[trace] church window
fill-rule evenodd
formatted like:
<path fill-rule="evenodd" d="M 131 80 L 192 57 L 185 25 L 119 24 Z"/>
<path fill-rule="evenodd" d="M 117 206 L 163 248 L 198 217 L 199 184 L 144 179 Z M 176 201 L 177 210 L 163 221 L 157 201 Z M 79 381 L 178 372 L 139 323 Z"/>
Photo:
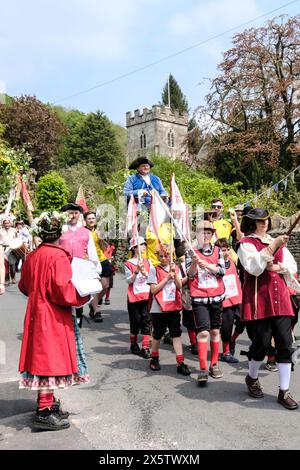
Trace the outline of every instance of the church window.
<path fill-rule="evenodd" d="M 173 147 L 174 149 L 175 145 L 175 141 L 174 132 L 171 128 L 171 130 L 169 130 L 168 135 L 168 145 L 169 147 Z"/>
<path fill-rule="evenodd" d="M 143 130 L 140 136 L 140 148 L 146 148 L 146 136 Z"/>

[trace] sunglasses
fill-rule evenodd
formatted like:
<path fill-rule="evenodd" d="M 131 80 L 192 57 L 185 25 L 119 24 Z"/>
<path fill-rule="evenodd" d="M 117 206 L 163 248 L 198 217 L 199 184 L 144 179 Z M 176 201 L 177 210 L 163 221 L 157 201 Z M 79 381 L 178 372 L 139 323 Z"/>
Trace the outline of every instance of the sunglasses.
<path fill-rule="evenodd" d="M 212 204 L 211 207 L 214 208 L 221 209 L 223 206 L 222 205 Z"/>

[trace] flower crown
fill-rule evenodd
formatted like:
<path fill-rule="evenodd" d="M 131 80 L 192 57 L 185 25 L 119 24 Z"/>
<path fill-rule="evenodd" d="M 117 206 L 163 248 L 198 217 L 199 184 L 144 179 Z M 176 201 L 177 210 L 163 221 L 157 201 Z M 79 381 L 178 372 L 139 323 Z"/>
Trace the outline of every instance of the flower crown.
<path fill-rule="evenodd" d="M 41 236 L 41 234 L 47 235 L 51 235 L 59 232 L 63 232 L 63 227 L 66 222 L 68 217 L 66 213 L 60 213 L 56 211 L 50 212 L 42 212 L 39 217 L 35 218 L 31 227 L 31 232 L 33 236 Z"/>

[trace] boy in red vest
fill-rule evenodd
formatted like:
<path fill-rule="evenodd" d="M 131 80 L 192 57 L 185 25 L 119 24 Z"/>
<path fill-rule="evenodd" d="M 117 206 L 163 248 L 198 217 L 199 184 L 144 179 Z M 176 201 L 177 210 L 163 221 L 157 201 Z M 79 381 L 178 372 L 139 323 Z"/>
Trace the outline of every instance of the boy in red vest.
<path fill-rule="evenodd" d="M 223 302 L 223 308 L 221 332 L 221 337 L 223 344 L 223 353 L 221 356 L 221 361 L 229 363 L 238 363 L 239 361 L 230 350 L 230 342 L 232 338 L 233 327 L 235 323 L 235 338 L 243 332 L 245 328 L 245 324 L 240 319 L 240 307 L 242 300 L 242 292 L 237 270 L 235 264 L 230 256 L 230 252 L 231 246 L 226 238 L 222 238 L 217 240 L 216 244 L 222 251 L 224 258 L 226 271 L 223 280 L 225 287 L 225 298 Z"/>
<path fill-rule="evenodd" d="M 222 252 L 219 247 L 211 245 L 211 240 L 215 230 L 209 221 L 204 220 L 198 223 L 196 230 L 196 234 L 198 242 L 198 248 L 194 250 L 192 259 L 188 254 L 186 258 L 186 266 L 194 316 L 195 328 L 197 332 L 197 336 L 198 354 L 200 366 L 200 372 L 197 380 L 199 385 L 206 385 L 209 373 L 213 379 L 220 379 L 223 375 L 218 365 L 219 346 L 220 338 L 220 330 L 222 319 L 222 303 L 225 297 L 225 288 L 222 278 L 225 273 L 225 265 Z M 208 372 L 207 362 L 208 340 L 210 336 L 211 364 Z"/>
<path fill-rule="evenodd" d="M 150 291 L 153 297 L 152 301 L 151 310 L 153 330 L 152 335 L 152 351 L 150 365 L 151 370 L 156 371 L 160 370 L 159 357 L 159 351 L 160 341 L 168 327 L 170 336 L 173 340 L 173 347 L 176 354 L 177 368 L 178 373 L 186 376 L 191 374 L 190 368 L 184 362 L 184 358 L 181 337 L 180 312 L 182 309 L 181 291 L 182 284 L 179 269 L 170 259 L 170 253 L 168 245 L 161 245 L 158 249 L 156 253 L 160 262 L 159 266 L 151 268 L 148 279 L 148 284 L 150 284 Z"/>
<path fill-rule="evenodd" d="M 134 256 L 125 262 L 125 270 L 126 280 L 128 284 L 128 293 L 127 302 L 130 325 L 130 349 L 133 354 L 139 355 L 147 359 L 151 357 L 149 347 L 149 337 L 151 333 L 151 317 L 148 311 L 148 306 L 150 290 L 147 280 L 151 265 L 148 259 L 143 258 L 146 252 L 146 243 L 143 237 L 139 237 L 139 240 L 133 237 L 130 241 L 130 249 Z M 142 333 L 142 349 L 138 344 L 138 334 Z M 138 241 L 140 246 L 140 253 L 143 259 L 139 261 L 139 256 Z"/>

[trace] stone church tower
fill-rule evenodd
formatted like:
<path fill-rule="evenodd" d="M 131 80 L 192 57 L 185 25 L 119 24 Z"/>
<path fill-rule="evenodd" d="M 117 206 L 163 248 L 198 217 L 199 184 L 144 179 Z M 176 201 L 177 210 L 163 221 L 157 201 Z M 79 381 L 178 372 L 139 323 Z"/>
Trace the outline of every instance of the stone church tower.
<path fill-rule="evenodd" d="M 183 142 L 187 134 L 188 124 L 188 114 L 179 115 L 177 111 L 173 112 L 170 108 L 160 105 L 153 105 L 152 109 L 144 108 L 142 113 L 140 110 L 135 110 L 133 116 L 130 111 L 126 113 L 126 124 L 128 135 L 128 148 L 129 162 L 138 157 L 145 156 L 150 157 L 152 153 L 170 157 L 174 159 L 182 156 L 186 156 L 187 149 Z"/>

